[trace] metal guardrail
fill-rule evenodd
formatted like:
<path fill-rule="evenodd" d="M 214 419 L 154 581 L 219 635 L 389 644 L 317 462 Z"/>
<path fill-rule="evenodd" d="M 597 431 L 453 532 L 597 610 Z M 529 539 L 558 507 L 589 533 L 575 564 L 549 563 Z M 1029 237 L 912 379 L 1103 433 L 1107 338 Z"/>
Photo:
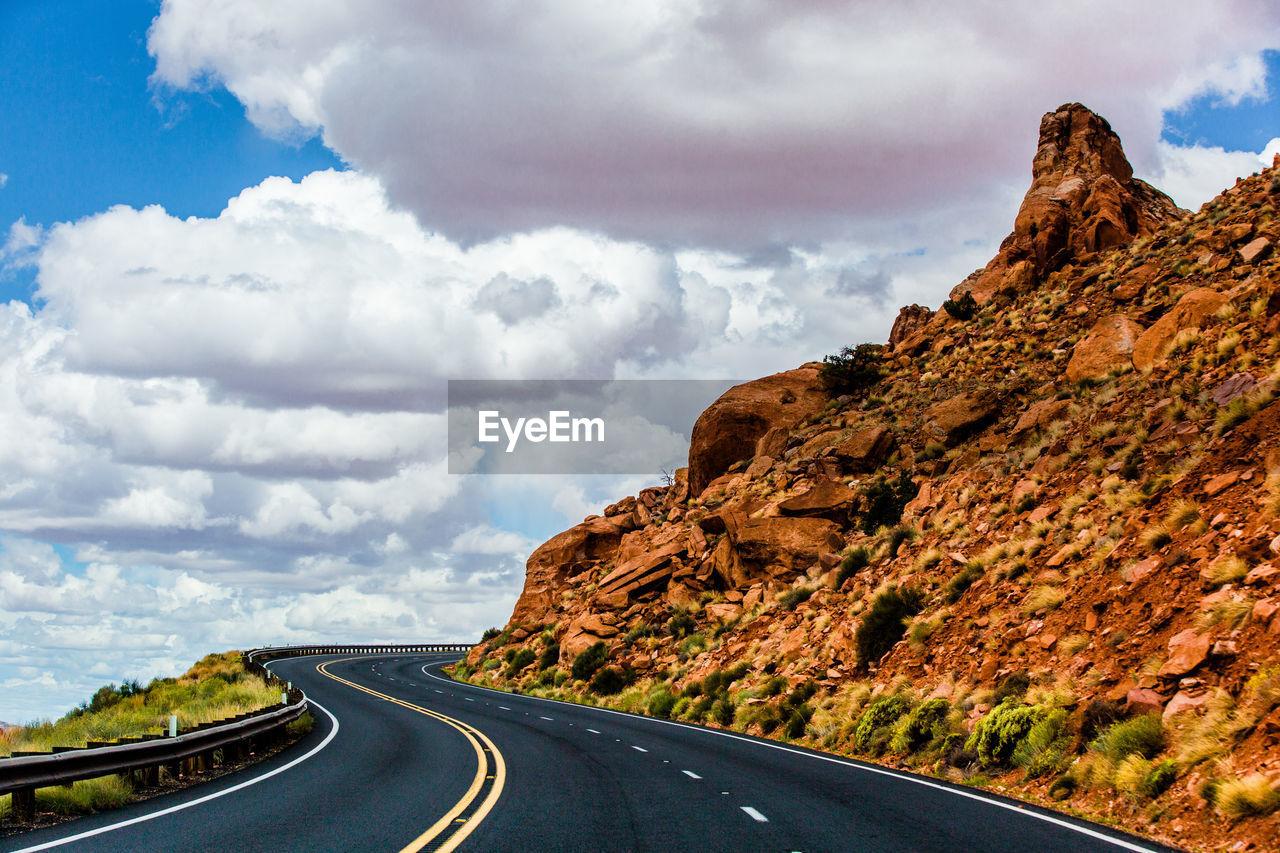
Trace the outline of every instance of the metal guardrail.
<path fill-rule="evenodd" d="M 468 652 L 475 646 L 471 643 L 427 643 L 423 644 L 403 644 L 345 645 L 322 644 L 300 645 L 256 648 L 243 653 L 246 666 L 257 665 L 259 661 L 268 660 L 278 657 L 324 654 L 381 654 L 447 652 Z"/>
<path fill-rule="evenodd" d="M 231 751 L 240 758 L 246 756 L 250 744 L 265 745 L 281 739 L 286 726 L 306 713 L 309 703 L 301 690 L 284 688 L 284 684 L 263 666 L 262 661 L 283 657 L 318 654 L 338 654 L 459 652 L 471 650 L 472 644 L 409 644 L 401 645 L 305 645 L 256 648 L 242 653 L 245 669 L 281 686 L 284 703 L 223 722 L 202 725 L 172 737 L 157 736 L 123 739 L 120 743 L 67 749 L 47 754 L 23 754 L 0 758 L 0 795 L 12 794 L 12 816 L 20 824 L 34 820 L 35 789 L 70 784 L 78 780 L 142 771 L 144 783 L 155 784 L 159 778 L 159 768 L 166 765 L 174 775 L 212 766 L 215 750 Z"/>

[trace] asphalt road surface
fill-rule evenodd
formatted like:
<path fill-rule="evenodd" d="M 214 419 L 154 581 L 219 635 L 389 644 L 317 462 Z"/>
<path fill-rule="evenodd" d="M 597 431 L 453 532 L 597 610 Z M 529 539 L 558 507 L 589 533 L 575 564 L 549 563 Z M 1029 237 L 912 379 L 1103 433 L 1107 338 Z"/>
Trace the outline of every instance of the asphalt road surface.
<path fill-rule="evenodd" d="M 1140 839 L 981 792 L 782 744 L 699 727 L 491 691 L 451 681 L 438 670 L 457 655 L 310 656 L 274 662 L 271 669 L 303 689 L 315 705 L 316 729 L 295 747 L 253 768 L 144 803 L 0 841 L 0 850 L 135 851 L 580 851 L 964 851 L 1150 851 L 1166 849 Z"/>

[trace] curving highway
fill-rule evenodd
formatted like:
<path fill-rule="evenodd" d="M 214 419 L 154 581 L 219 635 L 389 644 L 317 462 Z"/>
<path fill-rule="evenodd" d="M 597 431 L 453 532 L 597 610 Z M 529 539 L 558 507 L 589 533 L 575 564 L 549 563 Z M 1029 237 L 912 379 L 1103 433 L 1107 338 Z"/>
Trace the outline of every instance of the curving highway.
<path fill-rule="evenodd" d="M 317 707 L 315 730 L 296 747 L 252 769 L 131 807 L 0 841 L 0 850 L 132 851 L 209 849 L 223 851 L 624 851 L 673 850 L 776 851 L 1156 851 L 1166 847 L 981 792 L 781 744 L 705 728 L 491 691 L 451 681 L 438 670 L 457 655 L 370 655 L 354 657 L 317 656 L 276 661 L 271 669 L 302 688 Z"/>

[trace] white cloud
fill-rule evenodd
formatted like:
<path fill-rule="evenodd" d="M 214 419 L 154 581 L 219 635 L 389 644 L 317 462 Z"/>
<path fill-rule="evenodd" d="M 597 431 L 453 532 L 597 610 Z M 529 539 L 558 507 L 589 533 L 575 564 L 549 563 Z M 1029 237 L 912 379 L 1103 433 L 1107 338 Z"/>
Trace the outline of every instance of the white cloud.
<path fill-rule="evenodd" d="M 1162 141 L 1158 143 L 1160 166 L 1149 179 L 1171 196 L 1180 206 L 1193 210 L 1215 197 L 1224 189 L 1231 186 L 1237 178 L 1250 176 L 1259 170 L 1259 162 L 1266 155 L 1243 151 L 1227 151 L 1220 147 L 1202 146 L 1175 146 Z"/>
<path fill-rule="evenodd" d="M 8 173 L 0 173 L 0 189 L 3 189 L 7 184 L 9 177 Z"/>
<path fill-rule="evenodd" d="M 1261 49 L 1277 45 L 1280 9 L 1267 0 L 1030 4 L 995 11 L 984 1 L 931 4 L 926 15 L 909 4 L 771 4 L 676 0 L 634 8 L 561 0 L 518 4 L 483 0 L 452 6 L 292 1 L 264 5 L 249 0 L 167 0 L 148 37 L 158 82 L 181 88 L 211 80 L 232 90 L 258 125 L 272 132 L 320 130 L 326 144 L 359 168 L 383 178 L 393 199 L 410 207 L 428 227 L 466 238 L 564 224 L 665 243 L 743 245 L 828 240 L 879 217 L 903 219 L 925 204 L 955 203 L 1001 175 L 1024 174 L 1038 116 L 1065 101 L 1081 100 L 1113 119 L 1142 170 L 1154 166 L 1162 111 L 1203 93 L 1231 103 L 1261 90 Z"/>
<path fill-rule="evenodd" d="M 445 473 L 444 380 L 451 377 L 757 377 L 885 334 L 900 303 L 938 304 L 949 288 L 994 253 L 1025 190 L 1039 115 L 1065 101 L 1080 99 L 1113 120 L 1138 168 L 1190 206 L 1256 167 L 1257 154 L 1169 146 L 1158 141 L 1163 112 L 1200 95 L 1232 104 L 1262 91 L 1261 48 L 1280 46 L 1280 11 L 1267 2 L 1086 4 L 985 13 L 986 3 L 945 3 L 924 16 L 899 4 L 748 4 L 685 0 L 627 6 L 561 1 L 435 5 L 166 0 L 149 39 L 160 86 L 230 88 L 260 127 L 285 136 L 318 131 L 354 169 L 246 187 L 218 217 L 177 219 L 158 207 L 119 208 L 46 229 L 13 222 L 0 251 L 0 266 L 36 265 L 38 301 L 0 306 L 0 529 L 21 534 L 0 540 L 0 682 L 24 678 L 21 691 L 5 690 L 0 716 L 20 719 L 83 700 L 101 681 L 175 673 L 211 649 L 299 639 L 464 639 L 506 619 L 523 578 L 522 556 L 544 537 L 655 481 L 651 478 L 452 478 Z M 75 546 L 74 565 L 41 539 Z"/>

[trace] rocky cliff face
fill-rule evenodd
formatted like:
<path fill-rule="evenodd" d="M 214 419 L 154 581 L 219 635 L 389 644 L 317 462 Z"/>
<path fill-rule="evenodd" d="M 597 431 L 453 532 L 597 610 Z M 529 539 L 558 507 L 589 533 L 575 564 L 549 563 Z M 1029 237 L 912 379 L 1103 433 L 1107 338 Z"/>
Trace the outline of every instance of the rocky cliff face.
<path fill-rule="evenodd" d="M 1057 799 L 1185 846 L 1209 846 L 1222 832 L 1276 850 L 1280 837 L 1267 813 L 1280 803 L 1280 407 L 1272 403 L 1280 370 L 1279 166 L 1240 182 L 1194 216 L 1134 177 L 1107 122 L 1074 103 L 1045 116 L 1029 189 L 1011 234 L 992 263 L 958 287 L 980 303 L 968 320 L 918 306 L 905 309 L 882 356 L 883 378 L 865 393 L 830 399 L 813 364 L 734 388 L 703 414 L 694 430 L 689 464 L 671 487 L 644 490 L 552 539 L 531 555 L 526 585 L 507 630 L 475 649 L 459 673 L 487 683 L 739 728 L 956 777 L 988 774 L 1018 795 Z"/>

